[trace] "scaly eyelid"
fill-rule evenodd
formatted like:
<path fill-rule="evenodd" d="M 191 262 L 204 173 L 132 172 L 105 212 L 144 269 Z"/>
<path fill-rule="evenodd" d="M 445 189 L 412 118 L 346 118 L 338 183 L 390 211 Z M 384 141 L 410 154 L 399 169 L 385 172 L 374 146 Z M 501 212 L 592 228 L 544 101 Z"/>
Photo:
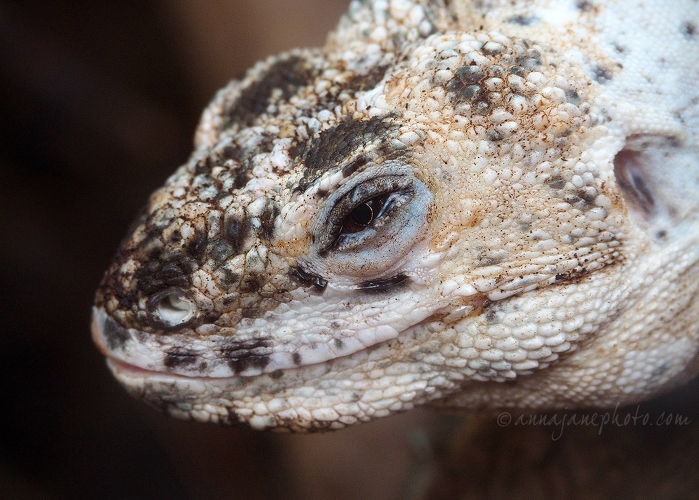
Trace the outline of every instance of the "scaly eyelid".
<path fill-rule="evenodd" d="M 347 219 L 355 208 L 378 197 L 394 194 L 408 189 L 414 180 L 404 176 L 380 176 L 367 180 L 353 189 L 363 191 L 360 198 L 351 191 L 340 199 L 328 212 L 326 230 L 332 241 L 328 246 L 328 250 L 335 248 L 341 249 L 342 245 L 338 244 L 341 237 L 350 235 L 343 235 L 342 231 Z M 378 215 L 374 217 L 374 221 L 386 213 L 386 203 L 384 203 Z M 366 227 L 369 229 L 378 227 L 373 222 Z M 361 234 L 366 232 L 361 231 L 351 234 Z M 390 181 L 389 177 L 396 177 Z"/>
<path fill-rule="evenodd" d="M 318 215 L 312 229 L 315 251 L 318 255 L 323 256 L 330 250 L 341 231 L 344 219 L 356 206 L 378 196 L 410 186 L 415 182 L 414 169 L 411 165 L 391 160 L 380 165 L 376 165 L 351 177 L 328 198 L 325 206 Z"/>

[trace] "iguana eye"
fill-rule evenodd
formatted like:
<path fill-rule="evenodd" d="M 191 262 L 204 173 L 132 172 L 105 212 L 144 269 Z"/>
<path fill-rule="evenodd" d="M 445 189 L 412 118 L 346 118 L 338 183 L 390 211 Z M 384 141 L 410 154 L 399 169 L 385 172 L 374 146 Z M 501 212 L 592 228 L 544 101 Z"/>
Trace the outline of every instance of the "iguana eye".
<path fill-rule="evenodd" d="M 388 195 L 383 195 L 371 199 L 362 203 L 352 210 L 343 224 L 341 234 L 352 233 L 356 233 L 362 231 L 373 223 L 375 219 L 381 215 L 388 199 Z"/>
<path fill-rule="evenodd" d="M 369 238 L 375 235 L 378 228 L 386 224 L 386 220 L 396 208 L 409 199 L 413 190 L 413 178 L 402 175 L 385 175 L 372 178 L 358 184 L 336 200 L 330 200 L 330 208 L 326 221 L 324 244 L 320 251 L 326 252 L 332 249 L 341 250 L 347 250 L 363 243 Z"/>
<path fill-rule="evenodd" d="M 423 236 L 427 213 L 432 196 L 426 186 L 413 175 L 412 168 L 402 165 L 384 165 L 376 169 L 364 172 L 343 186 L 329 198 L 313 229 L 314 241 L 311 254 L 312 268 L 319 271 L 324 267 L 328 272 L 322 275 L 334 273 L 350 276 L 373 277 L 388 269 L 404 256 Z"/>

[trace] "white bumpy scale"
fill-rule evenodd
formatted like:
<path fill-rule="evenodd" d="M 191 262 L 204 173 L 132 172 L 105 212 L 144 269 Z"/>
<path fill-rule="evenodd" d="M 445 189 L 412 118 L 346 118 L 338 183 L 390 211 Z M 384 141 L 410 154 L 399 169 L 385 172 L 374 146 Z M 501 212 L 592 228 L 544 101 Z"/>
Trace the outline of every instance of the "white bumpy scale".
<path fill-rule="evenodd" d="M 480 411 L 607 407 L 644 400 L 694 377 L 699 370 L 699 9 L 697 1 L 625 0 L 490 0 L 382 0 L 354 2 L 322 50 L 295 50 L 260 63 L 218 93 L 197 128 L 195 152 L 152 197 L 99 286 L 93 318 L 93 336 L 119 381 L 133 394 L 173 416 L 222 423 L 248 422 L 253 428 L 337 429 L 426 404 Z"/>

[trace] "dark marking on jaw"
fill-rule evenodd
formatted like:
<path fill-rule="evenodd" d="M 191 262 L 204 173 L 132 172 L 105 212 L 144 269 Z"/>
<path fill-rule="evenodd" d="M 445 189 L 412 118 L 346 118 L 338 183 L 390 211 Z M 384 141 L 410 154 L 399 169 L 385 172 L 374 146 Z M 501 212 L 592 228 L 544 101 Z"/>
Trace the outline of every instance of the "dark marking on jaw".
<path fill-rule="evenodd" d="M 410 283 L 410 279 L 405 275 L 399 274 L 388 278 L 369 281 L 364 282 L 358 285 L 357 289 L 363 292 L 372 293 L 378 293 L 397 290 L 406 286 Z"/>
<path fill-rule="evenodd" d="M 455 73 L 456 77 L 456 80 L 452 79 L 448 85 L 453 81 L 455 86 L 458 82 L 464 85 L 474 84 L 478 82 L 483 79 L 484 75 L 482 68 L 476 65 L 470 65 L 466 66 L 462 66 L 456 69 Z"/>
<path fill-rule="evenodd" d="M 121 348 L 123 348 L 126 343 L 131 337 L 127 329 L 119 325 L 110 317 L 106 317 L 103 326 L 103 335 L 108 347 L 111 351 Z"/>
<path fill-rule="evenodd" d="M 598 193 L 597 189 L 590 186 L 586 186 L 576 191 L 576 195 L 589 204 L 593 204 L 593 203 L 597 197 Z"/>
<path fill-rule="evenodd" d="M 297 266 L 292 268 L 289 272 L 290 277 L 304 286 L 311 287 L 317 292 L 322 292 L 327 287 L 327 280 L 318 275 L 312 274 Z"/>
<path fill-rule="evenodd" d="M 302 360 L 301 356 L 298 352 L 294 352 L 292 355 L 292 360 L 295 365 L 299 366 L 302 364 Z"/>
<path fill-rule="evenodd" d="M 269 354 L 268 348 L 272 347 L 273 342 L 270 338 L 266 338 L 261 338 L 244 340 L 237 340 L 234 338 L 227 339 L 218 349 L 222 359 L 235 358 L 244 356 L 247 354 Z"/>
<path fill-rule="evenodd" d="M 222 359 L 226 360 L 229 366 L 235 373 L 239 373 L 249 368 L 254 368 L 263 369 L 269 364 L 270 360 L 271 347 L 273 343 L 270 339 L 263 338 L 244 341 L 232 341 L 221 347 L 219 351 Z"/>
<path fill-rule="evenodd" d="M 314 76 L 312 71 L 303 59 L 297 56 L 293 56 L 276 62 L 262 75 L 258 81 L 254 82 L 244 89 L 239 97 L 227 114 L 224 126 L 226 128 L 232 125 L 250 126 L 266 111 L 275 90 L 280 90 L 283 101 L 288 101 L 299 89 L 310 84 Z"/>
<path fill-rule="evenodd" d="M 164 365 L 169 368 L 172 368 L 186 366 L 196 363 L 200 357 L 197 354 L 190 351 L 179 348 L 172 348 L 166 355 L 164 361 Z"/>
<path fill-rule="evenodd" d="M 251 355 L 253 354 L 238 358 L 232 358 L 228 360 L 229 367 L 237 374 L 251 368 L 262 370 L 272 361 L 268 355 Z"/>
<path fill-rule="evenodd" d="M 374 117 L 367 120 L 346 119 L 333 127 L 324 131 L 315 139 L 308 142 L 295 145 L 290 152 L 293 158 L 298 162 L 302 162 L 305 166 L 303 177 L 299 182 L 298 190 L 303 191 L 320 177 L 325 172 L 341 165 L 358 149 L 376 141 L 382 142 L 387 132 L 398 125 L 390 123 L 384 118 Z M 389 157 L 391 151 L 384 151 Z"/>

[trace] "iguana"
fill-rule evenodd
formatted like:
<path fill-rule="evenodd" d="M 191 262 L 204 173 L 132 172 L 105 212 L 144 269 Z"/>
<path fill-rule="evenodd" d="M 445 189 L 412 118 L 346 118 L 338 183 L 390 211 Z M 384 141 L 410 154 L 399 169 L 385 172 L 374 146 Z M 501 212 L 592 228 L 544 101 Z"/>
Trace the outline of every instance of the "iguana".
<path fill-rule="evenodd" d="M 257 429 L 337 429 L 427 404 L 476 411 L 611 407 L 645 400 L 697 375 L 699 363 L 699 2 L 648 0 L 367 0 L 354 1 L 322 49 L 293 50 L 262 62 L 218 92 L 201 119 L 191 157 L 152 196 L 125 239 L 97 291 L 92 334 L 115 376 L 131 393 L 175 417 L 222 423 L 246 422 Z"/>

